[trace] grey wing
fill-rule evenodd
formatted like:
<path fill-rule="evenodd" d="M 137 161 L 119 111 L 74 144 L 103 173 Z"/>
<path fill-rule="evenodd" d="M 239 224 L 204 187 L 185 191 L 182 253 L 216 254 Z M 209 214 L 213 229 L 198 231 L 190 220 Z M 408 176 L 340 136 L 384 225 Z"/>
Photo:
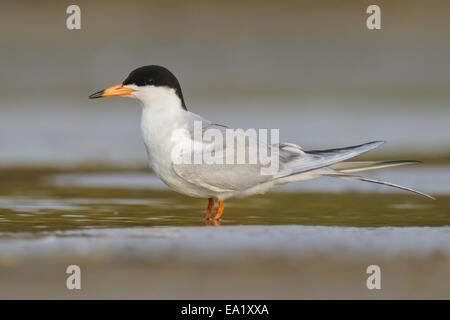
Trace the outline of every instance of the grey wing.
<path fill-rule="evenodd" d="M 238 164 L 234 165 L 230 164 L 226 164 L 222 165 L 218 164 L 203 164 L 199 165 L 195 164 L 177 164 L 172 166 L 177 175 L 195 186 L 216 192 L 229 192 L 246 190 L 258 184 L 271 180 L 271 177 L 261 175 L 259 170 L 256 165 L 244 165 Z"/>
<path fill-rule="evenodd" d="M 173 169 L 177 175 L 195 186 L 216 192 L 223 192 L 242 191 L 261 183 L 271 180 L 273 176 L 261 174 L 262 165 L 257 161 L 253 163 L 236 164 L 236 156 L 239 148 L 237 143 L 227 144 L 225 140 L 227 127 L 217 124 L 205 123 L 203 119 L 203 133 L 211 129 L 210 133 L 215 131 L 223 137 L 222 142 L 215 139 L 208 141 L 201 140 L 201 143 L 204 149 L 199 151 L 193 151 L 190 159 L 194 159 L 200 152 L 203 157 L 205 151 L 220 160 L 213 163 L 189 164 L 173 164 Z M 257 153 L 255 148 L 268 147 L 262 142 L 251 143 L 252 136 L 245 139 L 245 150 L 247 154 Z M 229 152 L 233 152 L 234 163 L 227 162 L 226 156 Z M 195 136 L 191 133 L 191 137 Z"/>
<path fill-rule="evenodd" d="M 256 153 L 258 158 L 255 164 L 236 164 L 236 157 L 234 163 L 227 164 L 226 155 L 232 150 L 236 155 L 240 148 L 235 142 L 231 145 L 226 143 L 226 126 L 209 123 L 199 117 L 203 123 L 203 132 L 214 129 L 224 139 L 219 143 L 215 139 L 210 141 L 196 141 L 208 150 L 214 150 L 215 157 L 222 158 L 222 164 L 177 164 L 172 166 L 177 175 L 194 185 L 218 192 L 223 192 L 245 190 L 259 184 L 292 175 L 310 171 L 328 166 L 349 159 L 378 147 L 384 141 L 375 141 L 360 145 L 336 149 L 304 151 L 298 145 L 287 143 L 269 145 L 258 137 L 254 138 L 245 134 L 245 150 L 246 154 Z M 266 155 L 276 151 L 278 161 L 276 171 L 272 174 L 262 174 L 262 169 L 268 166 L 260 163 L 259 152 L 260 147 L 266 149 Z M 198 155 L 198 151 L 193 151 L 192 156 Z M 242 137 L 242 131 L 239 136 Z"/>

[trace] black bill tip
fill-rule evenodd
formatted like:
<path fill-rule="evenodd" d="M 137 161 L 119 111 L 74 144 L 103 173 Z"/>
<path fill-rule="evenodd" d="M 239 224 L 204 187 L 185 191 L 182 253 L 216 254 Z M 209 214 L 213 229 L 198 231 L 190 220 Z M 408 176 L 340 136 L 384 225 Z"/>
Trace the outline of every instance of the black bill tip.
<path fill-rule="evenodd" d="M 99 91 L 95 93 L 90 95 L 89 98 L 90 99 L 94 99 L 103 97 L 104 91 L 105 90 L 100 90 L 102 91 Z"/>

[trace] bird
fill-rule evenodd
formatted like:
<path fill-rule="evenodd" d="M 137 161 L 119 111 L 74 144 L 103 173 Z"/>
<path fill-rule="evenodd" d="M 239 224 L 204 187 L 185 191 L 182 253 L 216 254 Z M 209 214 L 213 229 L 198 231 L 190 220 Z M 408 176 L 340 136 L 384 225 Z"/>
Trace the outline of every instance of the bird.
<path fill-rule="evenodd" d="M 256 138 L 246 136 L 241 130 L 237 137 L 245 137 L 243 150 L 249 154 L 254 151 L 255 147 L 277 156 L 278 166 L 269 173 L 263 173 L 262 169 L 268 166 L 261 161 L 240 163 L 217 161 L 213 163 L 197 162 L 192 163 L 192 159 L 203 155 L 206 149 L 222 161 L 229 153 L 235 161 L 234 151 L 238 152 L 236 144 L 227 142 L 220 145 L 216 139 L 205 139 L 200 135 L 195 135 L 196 123 L 201 123 L 201 134 L 210 130 L 225 135 L 229 127 L 212 122 L 188 110 L 183 95 L 179 81 L 171 71 L 164 67 L 156 65 L 149 65 L 134 69 L 122 83 L 97 92 L 89 96 L 90 99 L 118 96 L 133 98 L 139 100 L 142 106 L 141 123 L 141 130 L 150 165 L 154 173 L 166 184 L 175 191 L 192 197 L 209 199 L 205 219 L 210 220 L 217 199 L 218 204 L 214 218 L 215 222 L 221 219 L 224 209 L 224 200 L 235 197 L 244 197 L 256 194 L 261 194 L 275 187 L 288 183 L 308 180 L 326 176 L 344 179 L 356 180 L 385 185 L 408 191 L 433 199 L 431 195 L 410 188 L 387 182 L 363 177 L 355 174 L 357 172 L 418 163 L 414 160 L 352 161 L 348 160 L 378 147 L 386 141 L 375 141 L 347 147 L 322 150 L 305 150 L 295 143 L 270 143 L 257 138 L 256 143 L 249 143 Z M 191 160 L 183 162 L 181 158 Z"/>

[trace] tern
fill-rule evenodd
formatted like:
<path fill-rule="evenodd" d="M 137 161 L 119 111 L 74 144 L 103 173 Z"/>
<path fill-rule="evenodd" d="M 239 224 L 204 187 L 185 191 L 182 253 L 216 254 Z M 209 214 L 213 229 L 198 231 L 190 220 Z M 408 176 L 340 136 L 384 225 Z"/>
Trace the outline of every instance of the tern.
<path fill-rule="evenodd" d="M 225 134 L 227 127 L 207 120 L 187 110 L 179 81 L 169 70 L 161 66 L 151 65 L 134 69 L 121 84 L 97 92 L 89 96 L 90 99 L 117 96 L 131 97 L 139 100 L 142 105 L 141 129 L 151 168 L 161 180 L 175 191 L 193 197 L 209 199 L 205 219 L 209 220 L 214 209 L 214 198 L 219 201 L 214 219 L 219 221 L 224 210 L 224 200 L 234 197 L 242 197 L 263 193 L 274 187 L 288 183 L 308 180 L 325 176 L 363 181 L 385 185 L 416 193 L 432 199 L 433 197 L 420 191 L 387 182 L 362 177 L 353 173 L 363 171 L 416 163 L 420 161 L 408 160 L 380 161 L 346 161 L 381 145 L 385 141 L 374 141 L 359 145 L 333 149 L 308 151 L 293 143 L 284 143 L 272 144 L 258 140 L 257 147 L 278 151 L 278 167 L 275 173 L 264 174 L 261 170 L 264 166 L 262 162 L 237 164 L 221 162 L 209 163 L 181 163 L 176 160 L 187 153 L 194 158 L 200 150 L 187 146 L 199 145 L 209 150 L 225 150 L 236 149 L 236 145 L 218 144 L 216 140 L 199 140 L 194 131 L 196 121 L 202 122 L 202 132 L 212 129 Z M 246 152 L 251 152 L 255 145 L 246 142 L 244 148 Z M 225 157 L 227 151 L 215 154 Z M 186 147 L 179 149 L 180 145 Z"/>

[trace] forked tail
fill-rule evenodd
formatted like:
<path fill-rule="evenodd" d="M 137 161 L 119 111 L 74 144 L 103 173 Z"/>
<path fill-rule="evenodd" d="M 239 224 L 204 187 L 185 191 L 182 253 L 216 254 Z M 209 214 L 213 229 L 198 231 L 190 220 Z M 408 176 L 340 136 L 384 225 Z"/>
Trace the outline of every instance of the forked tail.
<path fill-rule="evenodd" d="M 361 177 L 352 173 L 357 172 L 371 170 L 410 164 L 419 163 L 421 162 L 412 160 L 382 161 L 345 161 L 361 154 L 374 149 L 384 143 L 383 141 L 374 141 L 360 145 L 334 149 L 305 151 L 298 146 L 291 144 L 280 144 L 280 151 L 284 152 L 284 156 L 282 164 L 284 168 L 273 178 L 281 178 L 295 175 L 307 172 L 317 172 L 318 176 L 327 176 L 339 178 L 357 180 L 385 185 L 396 188 L 408 191 L 433 199 L 435 198 L 420 191 L 383 181 Z"/>
<path fill-rule="evenodd" d="M 371 170 L 390 167 L 411 164 L 420 163 L 420 161 L 406 160 L 399 160 L 397 161 L 370 161 L 348 162 L 344 162 L 338 163 L 328 167 L 334 171 L 323 175 L 327 176 L 346 179 L 363 181 L 373 183 L 384 185 L 404 190 L 418 194 L 434 200 L 436 199 L 430 195 L 414 189 L 383 181 L 361 177 L 361 176 L 350 174 L 349 173 L 361 171 Z"/>

